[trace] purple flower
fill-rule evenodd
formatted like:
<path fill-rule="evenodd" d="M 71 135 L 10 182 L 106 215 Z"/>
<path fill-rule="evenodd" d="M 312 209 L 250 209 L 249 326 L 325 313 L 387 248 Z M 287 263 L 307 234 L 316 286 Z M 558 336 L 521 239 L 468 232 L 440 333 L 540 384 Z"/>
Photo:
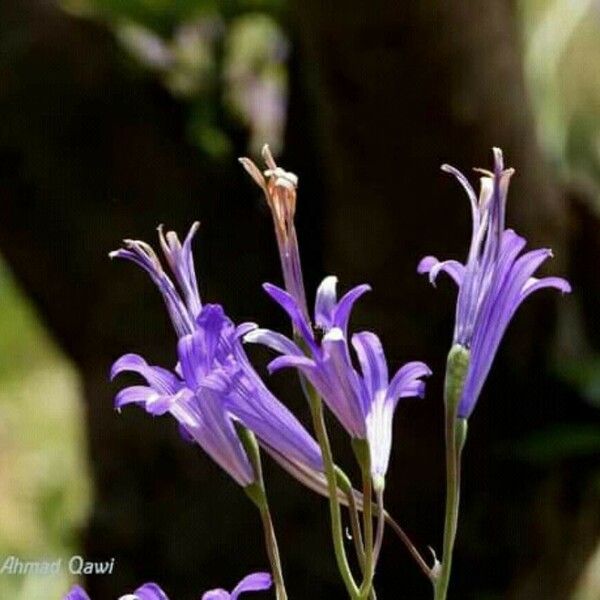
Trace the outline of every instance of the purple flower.
<path fill-rule="evenodd" d="M 129 594 L 121 597 L 119 600 L 169 600 L 168 596 L 165 593 L 156 583 L 146 583 L 134 591 L 133 594 Z"/>
<path fill-rule="evenodd" d="M 116 361 L 111 370 L 111 379 L 124 371 L 136 372 L 146 380 L 146 385 L 134 385 L 121 390 L 114 400 L 118 409 L 127 404 L 140 404 L 153 416 L 169 413 L 177 420 L 183 433 L 202 447 L 212 459 L 244 487 L 255 482 L 255 474 L 234 426 L 236 420 L 255 433 L 262 445 L 293 475 L 304 473 L 303 479 L 314 479 L 313 486 L 317 484 L 323 467 L 318 445 L 286 407 L 273 396 L 253 369 L 243 349 L 240 337 L 256 326 L 249 323 L 236 328 L 219 305 L 202 305 L 199 297 L 190 243 L 197 226 L 193 226 L 182 246 L 174 233 L 160 234 L 161 245 L 176 279 L 178 288 L 163 270 L 159 259 L 150 247 L 142 242 L 127 241 L 127 249 L 116 251 L 112 256 L 127 258 L 144 268 L 159 287 L 179 338 L 177 347 L 178 363 L 174 371 L 150 365 L 138 354 L 126 354 Z"/>
<path fill-rule="evenodd" d="M 179 337 L 193 333 L 196 319 L 201 309 L 201 303 L 196 281 L 191 245 L 194 236 L 200 224 L 196 222 L 192 226 L 182 245 L 174 232 L 163 233 L 162 227 L 159 227 L 159 239 L 168 263 L 181 287 L 184 295 L 184 300 L 171 279 L 163 269 L 160 260 L 152 248 L 144 242 L 136 240 L 124 240 L 126 247 L 109 253 L 110 258 L 122 258 L 130 260 L 145 270 L 161 292 L 163 298 L 175 330 Z"/>
<path fill-rule="evenodd" d="M 118 393 L 115 399 L 115 408 L 120 409 L 127 404 L 140 404 L 152 415 L 161 415 L 168 412 L 175 417 L 184 431 L 203 448 L 206 453 L 238 483 L 245 487 L 255 482 L 255 474 L 223 401 L 222 395 L 209 381 L 222 352 L 220 341 L 221 330 L 224 326 L 224 316 L 220 306 L 205 306 L 198 319 L 195 331 L 180 338 L 178 345 L 179 368 L 181 375 L 156 366 L 150 366 L 140 355 L 126 354 L 115 362 L 111 370 L 111 379 L 124 371 L 136 372 L 146 379 L 147 385 L 136 385 L 125 388 Z"/>
<path fill-rule="evenodd" d="M 298 244 L 294 221 L 296 206 L 296 191 L 298 183 L 298 179 L 296 175 L 277 166 L 267 144 L 262 149 L 262 155 L 268 168 L 263 174 L 257 166 L 248 158 L 239 159 L 246 170 L 263 191 L 268 205 L 272 214 L 286 290 L 294 299 L 303 315 L 308 319 L 308 313 L 300 260 Z"/>
<path fill-rule="evenodd" d="M 354 438 L 368 441 L 371 454 L 371 469 L 374 477 L 385 477 L 391 448 L 393 414 L 400 398 L 411 396 L 424 396 L 425 385 L 421 378 L 432 373 L 424 363 L 412 362 L 405 365 L 389 380 L 387 364 L 380 340 L 375 334 L 368 332 L 356 333 L 351 339 L 360 367 L 360 372 L 354 368 L 348 344 L 347 331 L 351 310 L 356 300 L 371 288 L 365 284 L 348 291 L 338 302 L 336 291 L 337 278 L 331 276 L 324 279 L 316 293 L 315 324 L 320 334 L 317 335 L 294 298 L 285 291 L 271 284 L 265 284 L 264 289 L 288 314 L 302 340 L 303 348 L 283 335 L 266 329 L 257 329 L 247 333 L 244 340 L 263 344 L 282 354 L 270 363 L 269 372 L 288 367 L 296 368 L 305 375 L 349 434 Z"/>
<path fill-rule="evenodd" d="M 202 596 L 202 600 L 237 600 L 241 594 L 247 592 L 267 590 L 271 588 L 272 584 L 272 578 L 270 574 L 265 572 L 258 572 L 247 576 L 241 580 L 235 588 L 230 593 L 222 589 L 215 589 L 207 592 Z M 165 593 L 156 583 L 146 583 L 137 589 L 131 594 L 127 594 L 119 598 L 119 600 L 170 600 Z M 88 594 L 79 586 L 75 584 L 62 600 L 90 600 Z"/>
<path fill-rule="evenodd" d="M 242 593 L 256 591 L 260 591 L 270 589 L 272 585 L 272 579 L 270 573 L 259 572 L 247 576 L 239 582 L 237 586 L 230 593 L 222 589 L 217 589 L 206 592 L 202 597 L 202 600 L 237 600 Z"/>
<path fill-rule="evenodd" d="M 534 274 L 543 262 L 552 255 L 551 249 L 543 248 L 522 253 L 527 241 L 510 229 L 505 229 L 505 213 L 508 188 L 513 169 L 504 169 L 501 149 L 494 148 L 494 172 L 483 171 L 479 198 L 464 175 L 452 167 L 445 165 L 441 168 L 456 177 L 467 193 L 470 201 L 473 222 L 470 250 L 465 264 L 452 260 L 440 262 L 436 257 L 428 256 L 422 259 L 418 266 L 418 273 L 428 273 L 432 285 L 441 271 L 445 272 L 459 287 L 455 319 L 454 342 L 469 351 L 470 355 L 467 373 L 457 414 L 461 418 L 468 418 L 472 412 L 479 396 L 506 328 L 521 303 L 532 293 L 542 288 L 553 287 L 566 294 L 572 290 L 566 279 L 555 277 L 535 278 Z"/>
<path fill-rule="evenodd" d="M 63 600 L 90 600 L 88 595 L 83 588 L 78 585 L 74 585 L 64 597 Z"/>
<path fill-rule="evenodd" d="M 140 587 L 131 594 L 127 594 L 119 598 L 119 600 L 169 600 L 167 596 L 161 588 L 156 583 L 146 583 Z M 90 598 L 86 592 L 79 586 L 75 584 L 63 599 L 64 600 L 90 600 Z"/>

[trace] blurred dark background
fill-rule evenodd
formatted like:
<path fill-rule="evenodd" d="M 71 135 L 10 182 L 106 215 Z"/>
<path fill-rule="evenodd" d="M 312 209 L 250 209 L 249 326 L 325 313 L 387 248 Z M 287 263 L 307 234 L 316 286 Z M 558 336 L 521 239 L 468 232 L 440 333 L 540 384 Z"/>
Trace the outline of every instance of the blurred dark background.
<path fill-rule="evenodd" d="M 209 587 L 231 587 L 244 573 L 266 567 L 258 517 L 236 485 L 195 448 L 181 443 L 173 423 L 131 409 L 118 416 L 111 407 L 116 387 L 106 380 L 110 363 L 123 352 L 139 352 L 153 362 L 171 365 L 175 342 L 156 290 L 132 265 L 111 264 L 106 255 L 126 236 L 153 241 L 159 222 L 183 232 L 195 219 L 203 222 L 195 249 L 204 300 L 222 302 L 237 321 L 251 319 L 271 328 L 288 326 L 260 290 L 262 281 L 281 282 L 270 218 L 259 192 L 236 162 L 238 155 L 257 156 L 262 142 L 269 141 L 282 166 L 300 175 L 298 228 L 309 295 L 325 274 L 337 273 L 343 288 L 368 280 L 375 290 L 359 305 L 352 324 L 381 333 L 391 365 L 423 358 L 435 369 L 424 401 L 406 401 L 398 412 L 386 503 L 421 549 L 441 547 L 444 487 L 441 379 L 452 330 L 454 291 L 446 282 L 434 290 L 414 270 L 423 254 L 464 258 L 470 227 L 467 202 L 457 185 L 438 171 L 444 161 L 463 169 L 490 165 L 492 145 L 502 146 L 509 165 L 516 167 L 508 220 L 534 244 L 552 246 L 556 256 L 546 270 L 569 277 L 576 293 L 560 301 L 551 293 L 535 295 L 522 309 L 510 329 L 471 424 L 465 463 L 463 506 L 451 598 L 466 600 L 598 600 L 600 596 L 600 341 L 598 265 L 600 261 L 600 9 L 592 0 L 495 0 L 440 2 L 323 2 L 301 0 L 2 0 L 0 7 L 0 250 L 4 258 L 0 285 L 0 551 L 1 555 L 115 557 L 118 566 L 112 577 L 89 577 L 85 584 L 93 598 L 110 599 L 151 578 L 178 600 L 190 600 Z M 269 464 L 267 474 L 291 598 L 344 598 L 331 553 L 326 505 Z M 430 588 L 395 537 L 388 534 L 377 578 L 379 598 L 431 598 Z M 20 600 L 59 598 L 69 583 L 65 575 L 56 579 L 0 577 L 0 596 Z M 304 419 L 306 411 L 293 379 L 280 374 L 268 382 Z M 352 464 L 343 434 L 334 439 L 340 463 Z"/>

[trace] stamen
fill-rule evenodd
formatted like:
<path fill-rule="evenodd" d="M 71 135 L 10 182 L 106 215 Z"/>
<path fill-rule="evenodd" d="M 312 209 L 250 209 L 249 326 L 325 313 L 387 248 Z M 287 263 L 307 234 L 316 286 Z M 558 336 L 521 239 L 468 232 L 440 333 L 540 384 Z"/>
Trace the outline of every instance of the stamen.
<path fill-rule="evenodd" d="M 268 144 L 265 144 L 262 149 L 261 154 L 265 162 L 269 168 L 273 170 L 278 169 L 274 159 L 272 155 Z"/>

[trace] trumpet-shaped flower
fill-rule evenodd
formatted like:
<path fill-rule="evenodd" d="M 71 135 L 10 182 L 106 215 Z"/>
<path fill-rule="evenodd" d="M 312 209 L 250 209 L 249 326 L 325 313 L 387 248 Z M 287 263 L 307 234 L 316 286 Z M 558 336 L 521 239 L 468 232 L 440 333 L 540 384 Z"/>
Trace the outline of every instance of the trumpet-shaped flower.
<path fill-rule="evenodd" d="M 111 379 L 125 371 L 137 373 L 146 380 L 146 385 L 136 385 L 125 388 L 116 395 L 115 406 L 119 409 L 128 404 L 139 404 L 154 416 L 169 413 L 177 420 L 186 437 L 198 443 L 212 459 L 244 487 L 254 483 L 256 476 L 236 431 L 235 422 L 239 422 L 255 433 L 262 445 L 270 452 L 294 475 L 299 469 L 318 480 L 317 474 L 322 471 L 322 461 L 318 445 L 287 408 L 272 395 L 252 367 L 243 350 L 240 336 L 254 328 L 254 324 L 245 324 L 236 328 L 219 305 L 202 305 L 198 291 L 190 243 L 197 226 L 193 227 L 182 246 L 174 233 L 160 234 L 161 245 L 179 288 L 163 270 L 160 261 L 149 245 L 142 242 L 126 241 L 127 247 L 111 255 L 128 259 L 143 267 L 161 291 L 179 339 L 177 346 L 178 365 L 173 371 L 149 364 L 138 354 L 125 354 L 112 365 Z"/>
<path fill-rule="evenodd" d="M 351 310 L 357 299 L 370 289 L 367 285 L 358 286 L 349 291 L 338 302 L 336 290 L 337 279 L 331 276 L 324 279 L 317 291 L 315 309 L 315 323 L 319 335 L 313 328 L 295 299 L 287 292 L 271 284 L 265 284 L 265 290 L 288 314 L 301 338 L 303 347 L 281 334 L 265 329 L 252 330 L 246 334 L 244 341 L 263 344 L 282 354 L 269 364 L 270 373 L 282 368 L 296 368 L 304 374 L 348 433 L 354 438 L 368 441 L 371 455 L 371 470 L 374 477 L 384 478 L 388 466 L 392 437 L 392 423 L 394 412 L 400 398 L 424 395 L 425 385 L 421 378 L 430 374 L 429 368 L 423 362 L 412 362 L 403 366 L 390 381 L 385 357 L 380 340 L 375 334 L 368 332 L 356 333 L 351 339 L 360 367 L 359 372 L 354 366 L 349 348 L 347 331 Z"/>
<path fill-rule="evenodd" d="M 434 285 L 438 275 L 444 271 L 459 287 L 455 318 L 454 342 L 469 351 L 469 364 L 457 413 L 460 418 L 468 418 L 474 409 L 507 326 L 523 301 L 536 290 L 551 287 L 567 294 L 572 289 L 565 279 L 557 277 L 535 278 L 534 274 L 544 261 L 552 255 L 552 250 L 545 248 L 522 253 L 527 241 L 510 229 L 505 229 L 506 200 L 513 169 L 505 169 L 501 150 L 496 148 L 494 152 L 494 172 L 482 171 L 479 199 L 464 174 L 446 164 L 441 169 L 454 175 L 465 190 L 470 201 L 472 217 L 472 232 L 470 249 L 465 264 L 452 260 L 440 261 L 434 256 L 423 257 L 418 266 L 418 273 L 428 273 L 430 282 Z"/>

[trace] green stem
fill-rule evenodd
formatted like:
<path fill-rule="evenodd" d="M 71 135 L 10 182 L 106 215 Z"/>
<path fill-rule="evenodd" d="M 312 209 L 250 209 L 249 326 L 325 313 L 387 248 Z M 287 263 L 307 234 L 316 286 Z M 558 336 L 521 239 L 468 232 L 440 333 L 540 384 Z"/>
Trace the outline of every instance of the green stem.
<path fill-rule="evenodd" d="M 457 432 L 458 426 L 456 418 L 446 424 L 446 438 L 447 442 L 446 459 L 446 501 L 443 550 L 442 561 L 438 575 L 435 582 L 435 600 L 446 600 L 449 585 L 452 566 L 453 553 L 457 530 L 459 510 L 460 492 L 461 450 L 458 440 Z"/>
<path fill-rule="evenodd" d="M 443 549 L 442 561 L 434 581 L 434 600 L 446 600 L 450 581 L 454 548 L 458 523 L 460 495 L 461 456 L 467 433 L 467 420 L 458 417 L 458 410 L 470 358 L 468 350 L 459 345 L 454 345 L 450 351 L 447 362 L 444 396 L 445 406 L 446 469 L 446 500 Z"/>
<path fill-rule="evenodd" d="M 354 491 L 346 475 L 337 468 L 338 478 L 338 486 L 344 493 L 347 499 L 349 512 L 354 545 L 356 554 L 362 576 L 364 574 L 365 564 L 365 554 L 360 521 L 359 512 Z M 377 600 L 377 596 L 374 588 L 371 588 L 370 595 L 370 600 Z"/>
<path fill-rule="evenodd" d="M 382 546 L 384 534 L 385 526 L 384 489 L 379 487 L 375 491 L 377 502 L 377 509 L 378 515 L 377 530 L 375 539 L 374 560 L 374 565 L 377 565 Z"/>
<path fill-rule="evenodd" d="M 363 495 L 362 499 L 363 519 L 364 545 L 365 552 L 364 559 L 363 578 L 359 592 L 361 599 L 366 600 L 368 598 L 373 587 L 373 580 L 375 568 L 374 555 L 373 514 L 373 488 L 374 484 L 371 472 L 371 465 L 370 448 L 367 440 L 358 438 L 352 438 L 352 447 L 356 458 L 361 470 L 363 486 Z"/>
<path fill-rule="evenodd" d="M 267 502 L 260 511 L 264 531 L 266 548 L 273 571 L 273 576 L 275 587 L 277 600 L 287 600 L 287 593 L 285 587 L 277 541 L 271 516 Z"/>
<path fill-rule="evenodd" d="M 426 577 L 433 581 L 434 577 L 432 570 L 412 542 L 408 536 L 396 521 L 391 516 L 386 510 L 384 513 L 386 522 L 392 529 L 404 544 L 417 563 L 419 567 Z"/>
<path fill-rule="evenodd" d="M 383 515 L 385 521 L 400 539 L 407 549 L 425 576 L 429 579 L 433 581 L 434 577 L 432 570 L 412 542 L 407 534 L 388 512 L 384 508 Z M 342 491 L 346 497 L 350 510 L 351 520 L 356 520 L 353 528 L 357 528 L 360 534 L 360 527 L 358 514 L 362 509 L 362 497 L 353 489 L 349 479 L 337 466 L 336 471 L 338 475 L 338 486 Z M 364 547 L 362 543 L 362 535 L 359 535 L 360 545 L 357 554 L 359 558 L 359 563 L 364 561 Z M 379 507 L 375 506 L 376 514 L 380 515 Z M 361 572 L 364 573 L 364 568 L 361 564 Z"/>
<path fill-rule="evenodd" d="M 359 591 L 349 565 L 344 544 L 340 506 L 338 498 L 338 491 L 335 465 L 333 459 L 331 447 L 325 423 L 322 402 L 315 390 L 308 382 L 304 381 L 304 386 L 309 402 L 313 425 L 322 453 L 327 481 L 333 544 L 337 565 L 351 600 L 360 600 Z"/>
<path fill-rule="evenodd" d="M 363 581 L 360 590 L 360 598 L 365 600 L 368 596 L 372 586 L 374 574 L 374 551 L 373 518 L 372 485 L 370 469 L 363 469 L 363 526 L 365 542 L 365 563 Z"/>
<path fill-rule="evenodd" d="M 258 508 L 263 526 L 266 550 L 270 562 L 277 600 L 287 600 L 287 595 L 276 535 L 269 507 L 263 476 L 259 447 L 253 432 L 238 424 L 237 428 L 238 434 L 253 467 L 256 479 L 254 483 L 244 488 L 246 493 Z"/>
<path fill-rule="evenodd" d="M 348 506 L 350 517 L 351 527 L 354 544 L 358 562 L 362 573 L 364 574 L 365 556 L 364 544 L 363 541 L 359 513 L 354 494 L 350 486 L 350 490 L 345 490 L 346 495 L 348 502 Z"/>

